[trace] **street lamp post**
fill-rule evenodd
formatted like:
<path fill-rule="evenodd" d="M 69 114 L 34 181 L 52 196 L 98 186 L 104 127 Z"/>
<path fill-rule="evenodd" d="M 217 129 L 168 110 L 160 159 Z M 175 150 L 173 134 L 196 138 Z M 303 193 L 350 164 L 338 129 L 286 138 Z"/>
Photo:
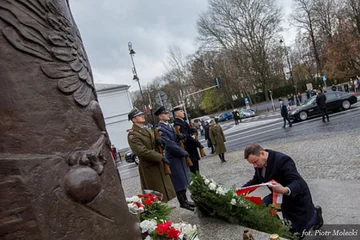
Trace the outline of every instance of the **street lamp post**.
<path fill-rule="evenodd" d="M 132 67 L 133 75 L 133 80 L 137 81 L 139 86 L 140 94 L 141 92 L 142 100 L 146 111 L 145 99 L 142 91 L 142 90 L 139 78 L 138 77 L 138 76 L 135 65 L 133 58 L 133 56 L 134 56 L 136 52 L 134 51 L 132 47 L 132 43 L 130 42 L 128 43 L 129 53 L 131 57 L 133 68 Z"/>
<path fill-rule="evenodd" d="M 297 88 L 293 77 L 292 68 L 290 61 L 289 56 L 285 42 L 285 40 L 284 39 L 280 39 L 280 44 L 284 44 L 285 55 L 287 60 L 288 66 L 289 68 L 290 78 L 294 87 L 295 93 L 294 97 L 297 99 Z M 299 101 L 298 99 L 297 101 Z"/>

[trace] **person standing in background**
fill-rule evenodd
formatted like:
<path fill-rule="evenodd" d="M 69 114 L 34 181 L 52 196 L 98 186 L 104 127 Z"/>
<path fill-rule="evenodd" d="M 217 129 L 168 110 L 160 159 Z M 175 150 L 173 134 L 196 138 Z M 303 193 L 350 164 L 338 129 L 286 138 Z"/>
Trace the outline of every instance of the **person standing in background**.
<path fill-rule="evenodd" d="M 327 111 L 326 100 L 326 96 L 322 91 L 320 88 L 318 91 L 318 94 L 316 98 L 316 102 L 319 109 L 321 110 L 322 114 L 322 120 L 325 124 L 325 115 L 329 123 L 329 117 Z"/>
<path fill-rule="evenodd" d="M 290 121 L 288 117 L 288 110 L 286 106 L 283 102 L 282 99 L 279 99 L 281 114 L 281 115 L 283 118 L 284 123 L 283 128 L 286 128 L 286 121 L 288 121 L 289 127 L 292 127 L 292 123 Z"/>
<path fill-rule="evenodd" d="M 214 147 L 211 141 L 209 134 L 209 130 L 211 126 L 209 123 L 209 121 L 206 121 L 205 132 L 205 140 L 207 140 L 207 144 L 210 149 L 211 147 L 211 154 L 214 154 Z"/>
<path fill-rule="evenodd" d="M 211 120 L 210 125 L 211 125 L 209 131 L 209 136 L 213 145 L 215 149 L 216 154 L 218 155 L 222 163 L 226 162 L 224 153 L 227 151 L 225 144 L 226 140 L 222 129 L 220 125 L 216 124 L 217 123 L 213 120 Z"/>

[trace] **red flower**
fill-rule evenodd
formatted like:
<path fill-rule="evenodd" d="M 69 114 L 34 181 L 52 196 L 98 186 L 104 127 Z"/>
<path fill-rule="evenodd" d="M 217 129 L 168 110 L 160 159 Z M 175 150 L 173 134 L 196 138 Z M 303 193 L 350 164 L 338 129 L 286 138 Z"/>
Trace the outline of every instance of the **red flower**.
<path fill-rule="evenodd" d="M 271 209 L 269 212 L 270 215 L 272 216 L 276 216 L 277 214 L 277 210 L 275 209 Z"/>
<path fill-rule="evenodd" d="M 161 196 L 156 196 L 156 197 L 159 201 L 163 201 L 162 200 Z"/>
<path fill-rule="evenodd" d="M 149 199 L 145 199 L 144 203 L 147 205 L 151 205 L 154 201 L 154 200 L 147 198 Z"/>
<path fill-rule="evenodd" d="M 262 203 L 262 201 L 260 197 L 250 196 L 246 196 L 246 199 L 258 205 L 261 205 Z"/>
<path fill-rule="evenodd" d="M 155 200 L 154 195 L 150 193 L 148 194 L 139 194 L 138 197 L 140 197 L 144 199 L 144 203 L 147 205 L 151 205 Z"/>
<path fill-rule="evenodd" d="M 164 234 L 167 233 L 168 230 L 172 223 L 173 222 L 166 222 L 163 224 L 158 224 L 155 230 L 156 234 L 160 236 L 166 235 Z"/>
<path fill-rule="evenodd" d="M 168 230 L 167 233 L 167 237 L 170 239 L 178 239 L 179 235 L 180 235 L 180 231 L 174 228 L 172 228 Z"/>

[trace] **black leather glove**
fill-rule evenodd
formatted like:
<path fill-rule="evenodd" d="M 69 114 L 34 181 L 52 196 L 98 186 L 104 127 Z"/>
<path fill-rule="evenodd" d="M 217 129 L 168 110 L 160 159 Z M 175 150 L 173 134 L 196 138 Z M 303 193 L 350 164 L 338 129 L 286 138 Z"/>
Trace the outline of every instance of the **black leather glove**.
<path fill-rule="evenodd" d="M 184 134 L 181 133 L 177 134 L 176 138 L 177 136 L 177 141 L 186 139 L 186 136 Z"/>
<path fill-rule="evenodd" d="M 194 134 L 197 133 L 197 129 L 195 128 L 191 128 L 190 132 L 192 133 L 190 134 Z"/>
<path fill-rule="evenodd" d="M 170 164 L 170 161 L 164 157 L 162 157 L 162 161 L 165 163 Z"/>
<path fill-rule="evenodd" d="M 159 138 L 160 139 L 156 139 L 155 142 L 156 146 L 162 146 L 160 147 L 165 148 L 166 144 L 166 143 L 163 139 Z"/>

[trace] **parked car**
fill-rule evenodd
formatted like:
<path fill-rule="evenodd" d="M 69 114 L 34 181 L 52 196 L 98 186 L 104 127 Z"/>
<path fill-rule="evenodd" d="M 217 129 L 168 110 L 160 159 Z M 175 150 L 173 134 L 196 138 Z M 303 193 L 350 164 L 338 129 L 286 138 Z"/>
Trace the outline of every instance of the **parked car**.
<path fill-rule="evenodd" d="M 256 115 L 255 111 L 251 109 L 242 109 L 244 108 L 240 109 L 239 114 L 240 112 L 240 116 L 242 119 L 242 116 L 247 117 L 252 117 Z"/>
<path fill-rule="evenodd" d="M 357 98 L 355 93 L 337 92 L 331 91 L 327 91 L 325 94 L 327 99 L 326 101 L 327 111 L 336 111 L 341 109 L 346 110 L 350 108 L 352 103 L 353 104 L 357 102 Z M 312 117 L 321 115 L 321 111 L 318 107 L 316 103 L 316 95 L 307 100 L 300 106 L 293 109 L 289 112 L 289 119 L 295 121 L 302 121 Z"/>
<path fill-rule="evenodd" d="M 231 112 L 226 112 L 219 115 L 219 116 L 215 118 L 218 122 L 224 121 L 232 119 L 232 117 L 233 117 Z"/>
<path fill-rule="evenodd" d="M 131 150 L 127 151 L 125 154 L 125 158 L 126 162 L 130 163 L 135 162 L 136 165 L 140 164 L 139 163 L 139 157 L 134 154 Z"/>

